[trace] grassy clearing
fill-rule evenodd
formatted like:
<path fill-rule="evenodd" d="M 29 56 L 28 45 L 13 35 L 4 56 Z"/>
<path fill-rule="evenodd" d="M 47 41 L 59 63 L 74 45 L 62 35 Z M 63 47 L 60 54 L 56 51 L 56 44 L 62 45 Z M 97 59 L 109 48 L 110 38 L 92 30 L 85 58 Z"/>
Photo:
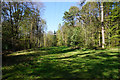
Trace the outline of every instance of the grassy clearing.
<path fill-rule="evenodd" d="M 3 79 L 8 79 L 15 80 L 19 79 L 26 80 L 36 79 L 43 78 L 111 78 L 109 79 L 113 78 L 115 79 L 119 78 L 119 74 L 118 69 L 120 65 L 118 57 L 119 54 L 118 49 L 114 48 L 113 49 L 97 50 L 77 50 L 71 49 L 67 47 L 51 47 L 49 48 L 44 48 L 25 50 L 16 52 L 7 56 L 3 58 L 3 68 L 2 66 L 3 74 Z"/>

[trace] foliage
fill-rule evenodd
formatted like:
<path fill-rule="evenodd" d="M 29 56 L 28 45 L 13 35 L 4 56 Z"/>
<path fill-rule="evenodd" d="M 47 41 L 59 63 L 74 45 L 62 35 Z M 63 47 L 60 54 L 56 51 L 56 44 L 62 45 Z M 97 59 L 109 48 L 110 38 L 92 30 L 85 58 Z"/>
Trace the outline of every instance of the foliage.
<path fill-rule="evenodd" d="M 58 36 L 58 40 L 57 43 L 60 45 L 71 46 L 75 46 L 87 48 L 91 48 L 101 47 L 102 43 L 102 39 L 101 28 L 102 28 L 101 21 L 101 3 L 99 2 L 88 2 L 85 4 L 79 10 L 79 8 L 75 6 L 71 6 L 69 10 L 70 11 L 65 11 L 64 14 L 63 18 L 64 22 L 61 26 L 59 30 L 58 31 L 58 35 L 61 34 L 59 38 Z M 120 24 L 119 19 L 120 15 L 119 14 L 120 7 L 118 2 L 105 2 L 104 5 L 104 23 L 103 23 L 105 30 L 105 46 L 108 47 L 106 46 L 112 47 L 119 46 L 119 22 Z"/>
<path fill-rule="evenodd" d="M 107 28 L 106 26 L 106 32 L 108 35 L 108 43 L 109 47 L 110 45 L 115 46 L 119 46 L 120 44 L 119 45 L 120 39 L 119 41 L 120 37 L 119 34 L 120 36 L 120 27 L 119 22 L 120 24 L 119 18 L 120 20 L 120 13 L 119 15 L 120 9 L 119 3 L 115 3 L 111 5 L 115 5 L 114 9 L 111 9 L 110 12 L 111 12 L 110 15 L 106 17 L 106 22 L 107 26 L 106 24 Z"/>
<path fill-rule="evenodd" d="M 40 42 L 44 42 L 42 40 L 43 34 L 46 24 L 46 23 L 40 16 L 40 9 L 43 7 L 40 7 L 38 8 L 36 3 L 28 2 L 2 2 L 2 28 L 3 30 L 2 35 L 3 35 L 2 39 L 3 47 L 2 46 L 3 50 L 3 51 L 8 50 L 17 51 L 15 50 L 26 49 L 31 48 L 36 46 L 39 47 L 40 43 Z"/>

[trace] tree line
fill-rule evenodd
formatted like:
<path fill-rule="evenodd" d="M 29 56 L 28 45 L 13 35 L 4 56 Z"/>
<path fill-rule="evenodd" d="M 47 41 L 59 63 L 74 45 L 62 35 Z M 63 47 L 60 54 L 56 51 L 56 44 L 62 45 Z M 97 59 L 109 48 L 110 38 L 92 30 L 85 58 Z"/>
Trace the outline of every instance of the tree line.
<path fill-rule="evenodd" d="M 2 2 L 2 47 L 3 51 L 6 50 L 11 50 L 15 51 L 18 50 L 31 48 L 44 46 L 43 45 L 43 35 L 45 31 L 46 26 L 46 22 L 41 16 L 43 5 L 42 3 L 28 2 Z"/>
<path fill-rule="evenodd" d="M 80 7 L 75 6 L 71 6 L 69 10 L 64 12 L 63 20 L 64 22 L 59 24 L 58 27 L 60 28 L 56 31 L 52 32 L 53 31 L 46 32 L 46 22 L 41 16 L 43 5 L 42 3 L 39 3 L 39 7 L 36 2 L 2 2 L 2 47 L 3 51 L 6 50 L 13 50 L 13 51 L 17 50 L 33 48 L 41 47 L 60 46 L 69 46 L 83 48 L 94 48 L 101 47 L 102 45 L 102 35 L 101 13 L 101 3 L 99 2 L 88 2 L 85 4 L 80 5 Z M 103 5 L 103 10 L 104 14 L 103 18 L 104 18 L 103 24 L 104 28 L 105 46 L 106 48 L 109 47 L 116 47 L 120 45 L 120 34 L 120 16 L 119 11 L 120 13 L 120 7 L 119 2 L 104 2 Z"/>
<path fill-rule="evenodd" d="M 103 24 L 104 30 L 104 34 L 105 44 L 104 44 L 106 48 L 109 47 L 116 47 L 120 45 L 120 12 L 120 6 L 119 2 L 104 2 L 103 5 L 103 10 L 104 14 L 103 18 L 104 20 L 102 24 L 101 22 L 101 3 L 99 2 L 88 2 L 85 4 L 80 8 L 76 6 L 73 6 L 69 9 L 70 10 L 65 12 L 63 17 L 64 21 L 64 23 L 63 24 L 59 24 L 59 30 L 57 32 L 57 45 L 59 46 L 63 45 L 68 46 L 77 46 L 81 48 L 95 48 L 102 47 L 102 26 Z"/>

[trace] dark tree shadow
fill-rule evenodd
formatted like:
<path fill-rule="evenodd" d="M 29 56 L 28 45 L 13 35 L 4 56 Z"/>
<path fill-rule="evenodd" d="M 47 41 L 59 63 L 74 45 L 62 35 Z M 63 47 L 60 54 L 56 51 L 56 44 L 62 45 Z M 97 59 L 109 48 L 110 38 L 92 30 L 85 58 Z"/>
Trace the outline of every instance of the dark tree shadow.
<path fill-rule="evenodd" d="M 70 48 L 66 49 L 64 48 L 66 47 L 61 47 L 55 48 L 57 47 L 53 48 L 55 47 L 51 48 L 53 47 L 49 48 L 47 48 L 47 50 L 44 48 L 41 49 L 37 48 L 39 49 L 35 48 L 37 49 L 32 49 L 20 51 L 18 51 L 18 54 L 22 52 L 26 52 L 26 53 L 31 51 L 35 51 L 29 54 L 18 55 L 10 56 L 4 55 L 2 56 L 2 60 L 3 66 L 9 66 L 14 64 L 18 64 L 24 62 L 28 62 L 35 59 L 35 58 L 45 55 L 54 54 L 65 53 L 70 52 L 76 50 L 74 49 L 68 49 Z M 41 52 L 44 51 L 46 52 Z"/>
<path fill-rule="evenodd" d="M 14 65 L 14 67 L 6 69 L 4 69 L 3 74 L 3 78 L 4 80 L 7 79 L 17 80 L 20 79 L 28 80 L 37 79 L 39 80 L 41 78 L 45 79 L 60 78 L 70 79 L 74 78 L 79 79 L 96 79 L 94 80 L 103 79 L 113 79 L 117 80 L 119 75 L 119 73 L 115 70 L 119 69 L 120 63 L 118 58 L 112 58 L 110 57 L 114 56 L 118 57 L 118 55 L 109 55 L 105 52 L 101 52 L 96 54 L 94 54 L 96 52 L 89 52 L 81 54 L 78 54 L 80 53 L 67 57 L 58 58 L 54 58 L 50 59 L 48 58 L 41 60 L 40 61 L 40 56 L 42 55 L 46 55 L 51 54 L 53 53 L 49 53 L 49 50 L 44 53 L 40 55 L 40 53 L 32 53 L 28 55 L 10 56 L 7 57 L 9 61 L 9 62 L 14 63 L 10 65 L 6 65 L 6 66 L 10 66 Z M 56 50 L 56 54 L 60 53 L 63 51 L 63 53 L 66 52 L 74 51 L 75 50 L 64 49 L 66 50 L 59 51 L 58 49 L 58 53 Z M 65 61 L 60 60 L 62 59 L 66 59 L 68 58 L 73 58 L 77 60 Z M 85 57 L 79 58 L 78 55 L 86 55 Z M 102 57 L 100 58 L 94 58 L 98 56 Z M 93 54 L 93 55 L 89 55 L 89 54 Z M 38 57 L 39 55 L 39 59 L 37 59 Z M 23 60 L 26 59 L 25 61 Z M 28 56 L 28 60 L 27 58 Z M 105 58 L 107 59 L 104 59 Z M 14 62 L 11 62 L 12 61 Z M 7 76 L 4 76 L 5 75 Z"/>

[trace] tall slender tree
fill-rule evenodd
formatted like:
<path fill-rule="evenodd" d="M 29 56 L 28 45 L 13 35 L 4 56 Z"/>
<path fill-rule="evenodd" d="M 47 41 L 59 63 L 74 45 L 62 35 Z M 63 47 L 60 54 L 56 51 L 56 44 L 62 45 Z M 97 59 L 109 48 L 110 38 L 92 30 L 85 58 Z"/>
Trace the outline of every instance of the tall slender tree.
<path fill-rule="evenodd" d="M 101 2 L 101 17 L 102 29 L 102 48 L 105 48 L 105 38 L 104 35 L 105 37 L 104 32 L 104 15 L 103 10 L 104 12 L 103 7 L 103 2 Z"/>

